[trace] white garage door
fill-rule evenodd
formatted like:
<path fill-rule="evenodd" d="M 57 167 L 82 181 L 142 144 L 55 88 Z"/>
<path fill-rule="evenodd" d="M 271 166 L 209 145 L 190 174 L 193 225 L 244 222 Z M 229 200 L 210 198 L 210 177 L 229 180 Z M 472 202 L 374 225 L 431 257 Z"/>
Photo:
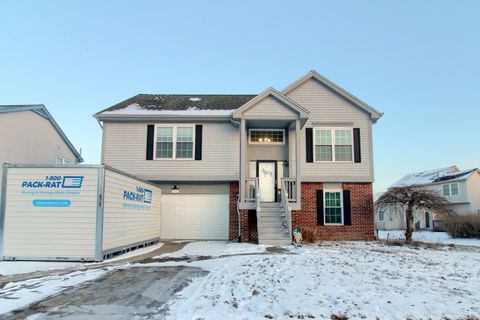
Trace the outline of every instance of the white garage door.
<path fill-rule="evenodd" d="M 218 240 L 227 240 L 229 231 L 229 194 L 166 194 L 162 195 L 161 212 L 161 239 L 195 239 Z"/>

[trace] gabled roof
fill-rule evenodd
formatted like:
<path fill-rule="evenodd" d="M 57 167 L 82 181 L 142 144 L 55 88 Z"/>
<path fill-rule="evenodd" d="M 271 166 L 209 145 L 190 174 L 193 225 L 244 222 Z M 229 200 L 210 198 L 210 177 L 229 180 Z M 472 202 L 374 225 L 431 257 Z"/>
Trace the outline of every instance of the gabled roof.
<path fill-rule="evenodd" d="M 398 187 L 421 185 L 425 185 L 447 181 L 451 182 L 463 180 L 467 179 L 470 175 L 477 171 L 479 171 L 478 168 L 465 170 L 461 170 L 456 166 L 452 166 L 443 168 L 411 173 L 405 176 L 391 186 L 391 188 Z"/>
<path fill-rule="evenodd" d="M 235 110 L 256 96 L 252 94 L 231 95 L 219 94 L 139 94 L 115 105 L 99 112 L 95 114 L 96 116 L 103 115 L 121 114 L 126 115 L 152 115 L 157 114 L 159 115 L 166 114 L 193 115 L 197 113 L 206 115 L 219 114 L 229 115 L 231 111 Z"/>
<path fill-rule="evenodd" d="M 345 99 L 366 112 L 370 114 L 371 118 L 374 123 L 383 116 L 383 114 L 356 97 L 323 76 L 314 70 L 312 70 L 305 75 L 288 86 L 282 90 L 282 94 L 286 95 L 302 84 L 309 80 L 313 78 Z"/>
<path fill-rule="evenodd" d="M 309 111 L 295 102 L 284 95 L 280 92 L 271 87 L 270 87 L 237 109 L 232 113 L 232 118 L 237 119 L 241 118 L 242 113 L 246 111 L 262 101 L 266 98 L 270 96 L 281 102 L 299 114 L 299 118 L 305 122 L 308 118 Z"/>
<path fill-rule="evenodd" d="M 0 113 L 7 113 L 18 112 L 31 111 L 35 113 L 49 121 L 62 139 L 74 155 L 79 163 L 83 162 L 83 159 L 80 154 L 69 140 L 65 134 L 44 105 L 42 104 L 38 104 L 34 105 L 0 105 Z"/>

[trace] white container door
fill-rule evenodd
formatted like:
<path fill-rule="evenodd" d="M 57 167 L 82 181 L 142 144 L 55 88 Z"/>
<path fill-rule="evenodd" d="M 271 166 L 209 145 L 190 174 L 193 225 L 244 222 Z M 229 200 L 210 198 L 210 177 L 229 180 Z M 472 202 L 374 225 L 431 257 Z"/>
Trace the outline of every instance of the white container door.
<path fill-rule="evenodd" d="M 161 230 L 160 234 L 162 239 L 184 239 L 207 240 L 227 240 L 229 232 L 229 194 L 162 194 L 161 211 Z"/>

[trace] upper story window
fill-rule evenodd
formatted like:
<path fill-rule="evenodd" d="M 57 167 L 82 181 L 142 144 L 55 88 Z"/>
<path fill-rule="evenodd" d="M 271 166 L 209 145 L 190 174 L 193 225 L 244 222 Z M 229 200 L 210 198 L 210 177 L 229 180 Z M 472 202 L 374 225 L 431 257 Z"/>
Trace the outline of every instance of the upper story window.
<path fill-rule="evenodd" d="M 443 187 L 443 195 L 446 196 L 454 196 L 459 194 L 459 188 L 458 183 L 450 183 L 448 184 L 444 184 Z"/>
<path fill-rule="evenodd" d="M 324 207 L 324 224 L 343 224 L 342 192 L 340 191 L 329 190 L 324 192 L 324 202 L 325 200 Z"/>
<path fill-rule="evenodd" d="M 345 162 L 351 162 L 353 158 L 352 154 L 353 146 L 352 148 L 353 140 L 353 133 L 352 129 L 346 128 L 337 128 L 333 129 L 321 128 L 315 128 L 314 141 L 315 148 L 314 153 L 316 162 L 330 161 Z"/>
<path fill-rule="evenodd" d="M 249 144 L 284 144 L 284 129 L 249 129 Z"/>
<path fill-rule="evenodd" d="M 58 165 L 69 164 L 73 163 L 71 161 L 65 158 L 58 156 L 56 158 L 56 162 L 54 162 Z"/>
<path fill-rule="evenodd" d="M 155 155 L 155 159 L 186 159 L 193 160 L 194 156 L 194 125 L 188 125 L 176 126 L 168 125 L 157 125 L 156 130 Z"/>

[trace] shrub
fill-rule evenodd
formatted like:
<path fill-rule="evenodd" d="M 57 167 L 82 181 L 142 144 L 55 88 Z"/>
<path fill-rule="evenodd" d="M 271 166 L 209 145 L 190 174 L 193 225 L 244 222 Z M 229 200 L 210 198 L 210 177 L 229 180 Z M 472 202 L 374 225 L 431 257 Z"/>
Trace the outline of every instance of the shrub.
<path fill-rule="evenodd" d="M 446 217 L 445 223 L 445 227 L 449 235 L 454 238 L 480 238 L 480 214 L 472 214 L 464 216 L 458 215 L 451 215 Z"/>
<path fill-rule="evenodd" d="M 303 240 L 306 243 L 313 243 L 316 241 L 317 237 L 317 230 L 315 229 L 317 228 L 305 226 L 307 227 L 301 227 L 301 232 Z"/>

